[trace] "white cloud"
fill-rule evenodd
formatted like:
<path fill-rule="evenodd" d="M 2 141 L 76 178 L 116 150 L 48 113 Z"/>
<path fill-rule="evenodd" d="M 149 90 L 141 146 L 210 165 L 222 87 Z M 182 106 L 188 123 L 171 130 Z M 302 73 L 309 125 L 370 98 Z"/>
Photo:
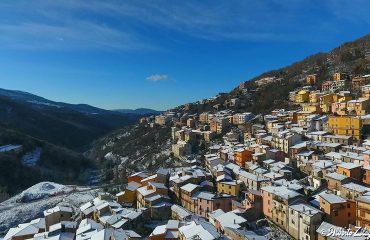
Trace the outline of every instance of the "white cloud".
<path fill-rule="evenodd" d="M 343 4 L 344 0 L 332 0 L 328 3 L 315 4 L 309 0 L 235 1 L 222 0 L 214 1 L 166 1 L 162 0 L 150 1 L 127 1 L 111 0 L 107 1 L 95 0 L 86 1 L 80 0 L 31 0 L 7 1 L 0 1 L 0 48 L 61 49 L 92 49 L 145 50 L 162 49 L 163 37 L 168 41 L 177 41 L 175 32 L 194 38 L 216 41 L 220 40 L 288 42 L 295 41 L 311 41 L 331 34 L 339 34 L 334 31 L 339 20 L 346 21 L 349 16 L 366 23 L 370 22 L 370 15 L 365 13 L 370 4 L 364 0 L 356 0 L 359 4 Z M 353 14 L 344 14 L 348 12 Z"/>
<path fill-rule="evenodd" d="M 168 80 L 169 76 L 168 78 L 168 75 L 164 74 L 155 74 L 148 76 L 146 79 L 150 81 L 156 82 L 161 81 Z"/>

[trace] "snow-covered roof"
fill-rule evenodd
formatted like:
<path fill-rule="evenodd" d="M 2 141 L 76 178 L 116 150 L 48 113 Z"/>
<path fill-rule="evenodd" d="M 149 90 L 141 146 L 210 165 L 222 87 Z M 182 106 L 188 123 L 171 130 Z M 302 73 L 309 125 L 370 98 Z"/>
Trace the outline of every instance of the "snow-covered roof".
<path fill-rule="evenodd" d="M 202 227 L 204 226 L 198 225 L 194 222 L 191 222 L 189 225 L 183 226 L 178 229 L 185 238 L 187 240 L 193 239 L 196 236 L 203 240 L 213 240 L 215 239 L 213 235 L 206 230 L 206 229 Z"/>
<path fill-rule="evenodd" d="M 321 193 L 319 196 L 328 202 L 332 204 L 341 203 L 346 203 L 346 199 L 343 198 L 339 196 L 329 193 Z"/>
<path fill-rule="evenodd" d="M 347 179 L 348 177 L 344 175 L 340 174 L 336 173 L 338 172 L 334 172 L 332 173 L 328 173 L 326 176 L 326 177 L 334 179 L 340 181 Z"/>
<path fill-rule="evenodd" d="M 261 190 L 265 191 L 280 197 L 280 198 L 288 200 L 296 197 L 301 196 L 301 194 L 300 194 L 295 191 L 289 189 L 285 186 L 265 186 L 267 187 L 262 187 Z"/>
<path fill-rule="evenodd" d="M 370 188 L 351 182 L 352 183 L 343 184 L 342 187 L 345 188 L 350 189 L 350 190 L 363 193 L 364 192 L 369 192 L 370 190 Z"/>
<path fill-rule="evenodd" d="M 21 237 L 22 236 L 33 235 L 38 233 L 39 232 L 39 228 L 35 227 L 34 225 L 30 223 L 25 223 L 27 224 L 21 224 L 14 228 L 9 229 L 9 230 L 6 235 L 5 234 L 4 240 L 10 240 L 13 238 Z"/>
<path fill-rule="evenodd" d="M 311 217 L 312 216 L 317 215 L 315 214 L 321 213 L 321 211 L 307 204 L 299 203 L 301 204 L 296 204 L 289 206 L 292 209 L 306 215 Z"/>
<path fill-rule="evenodd" d="M 57 206 L 51 209 L 47 209 L 49 210 L 44 211 L 44 215 L 45 217 L 51 214 L 59 212 L 72 213 L 73 213 L 73 209 L 70 207 L 61 206 Z"/>
<path fill-rule="evenodd" d="M 181 187 L 181 190 L 188 192 L 192 192 L 193 191 L 199 187 L 199 185 L 191 184 L 193 183 L 189 183 Z"/>
<path fill-rule="evenodd" d="M 218 216 L 215 218 L 220 224 L 223 228 L 227 227 L 232 228 L 239 228 L 242 226 L 240 225 L 248 221 L 244 218 L 235 214 L 236 213 L 231 212 L 227 212 Z"/>
<path fill-rule="evenodd" d="M 342 162 L 344 163 L 339 164 L 338 167 L 341 167 L 347 169 L 352 169 L 360 167 L 360 165 L 352 163 Z"/>

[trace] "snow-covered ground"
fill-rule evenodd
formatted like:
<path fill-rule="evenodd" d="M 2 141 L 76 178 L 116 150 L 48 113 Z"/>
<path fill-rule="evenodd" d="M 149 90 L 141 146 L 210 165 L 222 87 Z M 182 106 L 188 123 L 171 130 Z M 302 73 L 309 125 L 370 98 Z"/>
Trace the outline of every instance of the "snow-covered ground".
<path fill-rule="evenodd" d="M 36 165 L 40 158 L 42 151 L 42 149 L 40 148 L 36 148 L 36 149 L 32 151 L 27 153 L 22 157 L 22 161 L 23 165 L 27 166 L 28 167 L 32 167 Z"/>
<path fill-rule="evenodd" d="M 33 104 L 42 105 L 53 107 L 60 108 L 62 107 L 60 106 L 59 105 L 45 102 L 42 102 L 34 100 L 29 100 L 28 102 Z"/>
<path fill-rule="evenodd" d="M 22 147 L 22 145 L 18 145 L 8 144 L 10 145 L 0 146 L 0 152 L 7 152 L 12 151 L 18 149 Z"/>
<path fill-rule="evenodd" d="M 43 211 L 58 205 L 70 206 L 75 209 L 75 212 L 78 212 L 79 206 L 95 198 L 100 190 L 92 190 L 88 188 L 66 186 L 50 182 L 44 182 L 37 184 L 18 195 L 4 202 L 0 203 L 0 235 L 7 232 L 9 228 L 14 227 L 21 223 L 28 222 L 36 218 L 43 217 Z M 19 201 L 25 198 L 29 200 L 26 202 L 21 202 Z"/>
<path fill-rule="evenodd" d="M 0 204 L 0 206 L 2 205 L 6 205 L 10 203 L 21 202 L 29 202 L 49 197 L 63 194 L 72 192 L 76 190 L 75 188 L 66 186 L 60 184 L 49 182 L 41 182 L 27 189 L 21 193 L 15 196 Z"/>

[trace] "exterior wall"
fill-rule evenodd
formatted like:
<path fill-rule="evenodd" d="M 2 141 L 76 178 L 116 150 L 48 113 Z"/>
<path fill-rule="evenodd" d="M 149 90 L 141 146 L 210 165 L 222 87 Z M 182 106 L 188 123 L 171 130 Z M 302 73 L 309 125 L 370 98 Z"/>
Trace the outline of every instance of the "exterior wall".
<path fill-rule="evenodd" d="M 320 225 L 322 221 L 322 216 L 320 213 L 316 214 L 313 216 L 309 216 L 301 213 L 290 208 L 289 211 L 289 221 L 288 228 L 287 230 L 290 235 L 294 237 L 294 239 L 302 239 L 315 240 L 317 239 L 316 232 L 317 229 Z"/>
<path fill-rule="evenodd" d="M 182 206 L 188 210 L 193 212 L 192 205 L 193 207 L 193 203 L 192 194 L 191 192 L 186 192 L 188 191 L 181 190 L 181 202 Z"/>
<path fill-rule="evenodd" d="M 282 202 L 276 201 L 278 200 L 273 200 L 272 216 L 271 220 L 276 224 L 282 228 L 286 230 L 288 229 L 288 209 L 289 211 L 288 205 Z"/>
<path fill-rule="evenodd" d="M 329 116 L 328 125 L 329 131 L 330 131 L 335 134 L 341 135 L 352 136 L 355 140 L 359 140 L 361 136 L 361 128 L 362 126 L 361 121 L 359 118 L 347 116 Z"/>
<path fill-rule="evenodd" d="M 352 169 L 346 169 L 342 167 L 338 166 L 337 172 L 339 173 L 337 174 L 340 174 L 350 177 L 359 181 L 361 181 L 361 169 L 360 167 Z"/>
<path fill-rule="evenodd" d="M 363 183 L 368 184 L 369 186 L 370 182 L 370 170 L 368 169 L 366 169 L 364 173 L 363 179 Z"/>
<path fill-rule="evenodd" d="M 230 184 L 226 182 L 221 182 L 217 183 L 217 190 L 219 193 L 223 193 L 235 196 L 238 196 L 240 192 L 240 185 L 239 183 L 235 184 L 235 182 L 230 182 L 233 184 Z"/>
<path fill-rule="evenodd" d="M 217 198 L 210 200 L 199 198 L 198 197 L 197 204 L 197 208 L 196 213 L 201 216 L 207 219 L 209 218 L 208 213 L 212 212 L 218 209 L 220 209 L 224 211 L 224 212 L 228 212 L 232 210 L 232 199 L 234 198 Z"/>
<path fill-rule="evenodd" d="M 349 113 L 353 113 L 357 115 L 358 116 L 366 115 L 367 111 L 365 110 L 368 110 L 370 105 L 369 106 L 370 101 L 368 100 L 363 100 L 359 101 L 349 101 L 347 105 L 347 108 Z"/>
<path fill-rule="evenodd" d="M 239 180 L 243 182 L 246 187 L 246 188 L 256 190 L 260 190 L 260 189 L 262 186 L 262 182 L 260 181 L 256 181 L 245 177 L 241 175 L 239 175 Z"/>
<path fill-rule="evenodd" d="M 245 167 L 245 165 L 246 161 L 251 160 L 253 152 L 252 152 L 248 150 L 243 150 L 245 151 L 236 152 L 235 155 L 234 160 L 235 158 L 235 163 L 239 165 L 241 167 Z"/>
<path fill-rule="evenodd" d="M 359 226 L 365 228 L 370 231 L 370 203 L 361 202 L 357 201 L 357 217 L 356 222 L 358 227 Z"/>
<path fill-rule="evenodd" d="M 341 203 L 331 204 L 323 199 L 324 198 L 320 198 L 320 208 L 325 214 L 325 220 L 330 223 L 337 226 L 344 227 L 348 227 L 350 223 L 351 224 L 355 225 L 356 221 L 356 206 L 355 202 L 351 201 L 347 201 L 346 203 Z"/>
<path fill-rule="evenodd" d="M 301 103 L 308 102 L 309 100 L 309 92 L 304 91 L 300 91 L 296 96 L 296 101 L 297 103 Z"/>
<path fill-rule="evenodd" d="M 272 219 L 272 203 L 273 201 L 272 196 L 273 195 L 268 192 L 264 191 L 262 191 L 262 195 L 263 209 L 263 213 L 267 218 Z"/>
<path fill-rule="evenodd" d="M 71 221 L 72 215 L 72 213 L 66 212 L 54 212 L 56 213 L 52 213 L 46 216 L 45 217 L 45 223 L 46 231 L 48 231 L 50 226 L 54 225 L 55 224 L 59 223 L 62 221 Z"/>
<path fill-rule="evenodd" d="M 117 198 L 117 202 L 121 204 L 124 203 L 133 203 L 136 199 L 136 193 L 135 191 L 131 191 L 126 189 L 124 194 L 118 197 Z"/>

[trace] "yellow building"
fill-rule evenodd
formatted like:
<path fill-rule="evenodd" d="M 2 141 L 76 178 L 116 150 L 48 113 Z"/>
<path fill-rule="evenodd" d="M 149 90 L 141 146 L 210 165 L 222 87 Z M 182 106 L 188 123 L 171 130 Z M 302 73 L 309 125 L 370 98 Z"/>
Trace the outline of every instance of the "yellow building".
<path fill-rule="evenodd" d="M 343 73 L 337 72 L 338 73 L 334 73 L 333 76 L 333 80 L 336 81 L 346 80 L 350 77 L 349 76 L 347 73 Z"/>
<path fill-rule="evenodd" d="M 320 109 L 321 107 L 322 112 L 326 113 L 331 112 L 331 109 L 332 103 L 339 102 L 346 102 L 352 99 L 352 97 L 348 95 L 332 94 L 327 94 L 319 97 Z"/>
<path fill-rule="evenodd" d="M 303 113 L 304 112 L 311 113 L 321 113 L 321 109 L 319 105 L 317 104 L 306 104 L 308 105 L 304 105 L 302 108 Z"/>
<path fill-rule="evenodd" d="M 303 90 L 299 91 L 296 97 L 296 102 L 299 103 L 304 103 L 309 101 L 309 92 L 305 91 L 306 90 Z"/>
<path fill-rule="evenodd" d="M 217 185 L 217 189 L 218 193 L 223 193 L 228 194 L 234 196 L 238 196 L 240 192 L 240 189 L 241 181 L 232 181 L 228 182 L 218 182 Z"/>
<path fill-rule="evenodd" d="M 309 94 L 309 102 L 312 103 L 318 103 L 319 101 L 319 97 L 323 95 L 325 95 L 319 91 L 311 91 Z"/>
<path fill-rule="evenodd" d="M 359 117 L 349 116 L 329 116 L 328 125 L 329 131 L 337 135 L 340 135 L 353 136 L 354 140 L 359 140 L 361 137 L 361 131 L 362 125 L 361 120 Z"/>
<path fill-rule="evenodd" d="M 133 204 L 136 200 L 136 190 L 142 186 L 140 183 L 133 182 L 129 182 L 125 190 L 121 192 L 116 195 L 116 201 L 120 204 Z"/>
<path fill-rule="evenodd" d="M 320 107 L 322 110 L 322 112 L 326 113 L 331 111 L 331 104 L 336 101 L 333 100 L 333 94 L 325 94 L 327 95 L 320 96 L 319 99 Z"/>
<path fill-rule="evenodd" d="M 362 98 L 358 98 L 360 99 L 348 101 L 347 104 L 347 109 L 349 114 L 354 114 L 360 116 L 366 115 L 367 114 L 367 110 L 370 109 L 370 99 Z"/>
<path fill-rule="evenodd" d="M 357 209 L 357 214 L 356 225 L 360 227 L 365 228 L 370 231 L 370 196 L 360 196 L 354 200 L 356 200 Z"/>
<path fill-rule="evenodd" d="M 333 78 L 334 81 L 338 81 L 341 80 L 341 74 L 339 73 L 334 73 Z"/>

